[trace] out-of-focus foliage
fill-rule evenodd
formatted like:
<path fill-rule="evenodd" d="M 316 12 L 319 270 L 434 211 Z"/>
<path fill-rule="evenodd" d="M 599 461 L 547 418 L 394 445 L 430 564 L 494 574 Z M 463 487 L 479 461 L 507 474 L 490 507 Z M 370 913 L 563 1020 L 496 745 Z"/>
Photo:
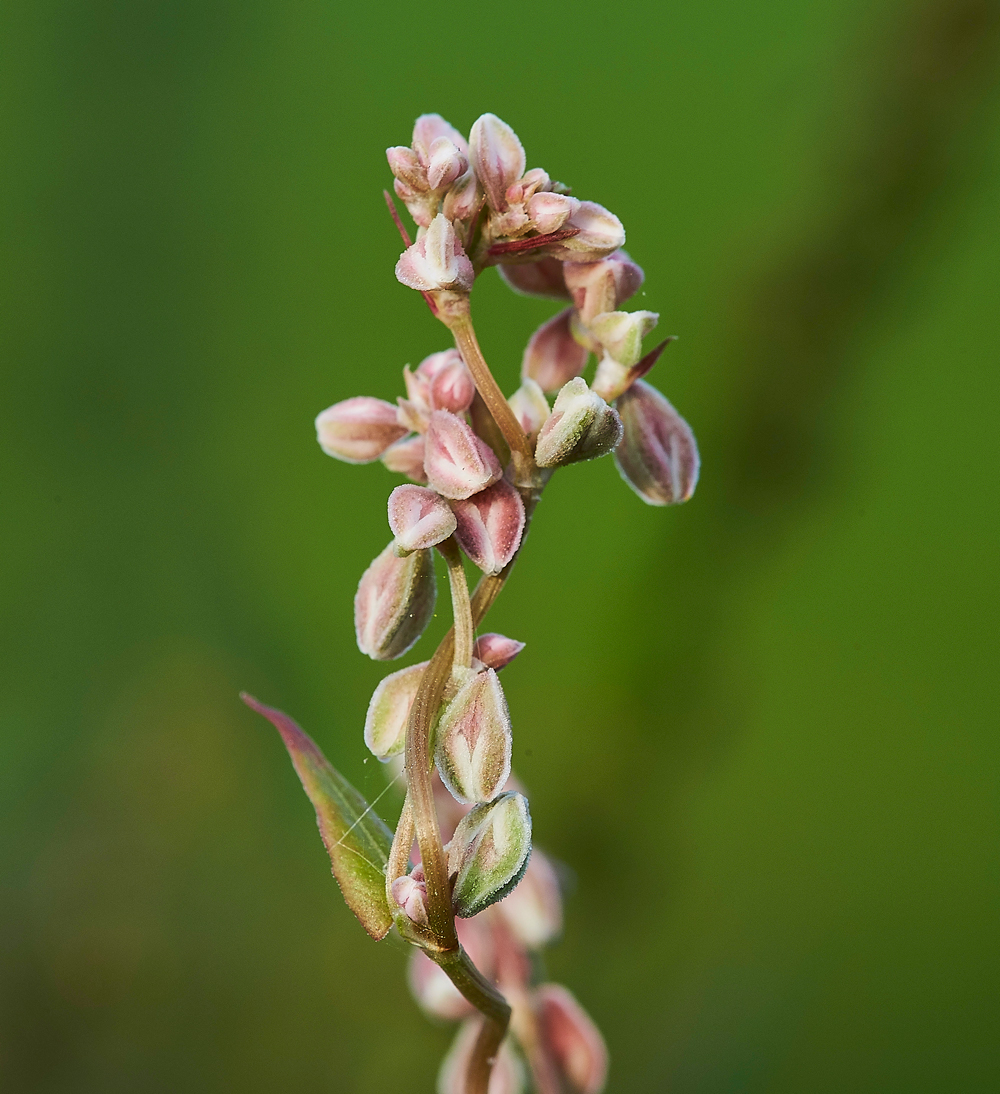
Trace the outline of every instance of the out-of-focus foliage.
<path fill-rule="evenodd" d="M 368 699 L 385 669 L 356 652 L 350 604 L 359 575 L 388 540 L 384 499 L 397 481 L 380 466 L 346 467 L 319 452 L 311 425 L 318 410 L 357 393 L 394 399 L 404 366 L 448 345 L 443 329 L 392 273 L 401 246 L 383 207 L 384 147 L 406 141 L 417 113 L 439 110 L 460 128 L 492 110 L 516 127 L 530 160 L 620 215 L 647 280 L 634 305 L 659 311 L 661 332 L 682 336 L 651 375 L 698 433 L 704 472 L 694 501 L 669 512 L 643 506 L 605 460 L 561 471 L 538 512 L 526 554 L 487 624 L 529 644 L 504 677 L 537 843 L 572 869 L 577 885 L 548 976 L 569 985 L 609 1038 L 612 1090 L 626 1092 L 967 1092 L 996 1090 L 997 443 L 998 7 L 989 0 L 534 5 L 507 25 L 490 6 L 422 12 L 397 4 L 13 0 L 0 11 L 2 470 L 0 768 L 0 1070 L 4 1091 L 55 1094 L 298 1090 L 387 1094 L 405 1073 L 427 1088 L 451 1034 L 428 1026 L 404 991 L 404 953 L 367 939 L 337 892 L 305 798 L 274 731 L 237 701 L 241 687 L 293 713 L 370 802 L 386 781 L 361 739 Z M 491 273 L 475 291 L 480 340 L 506 391 L 515 390 L 524 342 L 558 306 L 516 297 Z M 442 614 L 409 658 L 423 660 L 445 625 Z M 392 822 L 394 788 L 378 804 Z"/>

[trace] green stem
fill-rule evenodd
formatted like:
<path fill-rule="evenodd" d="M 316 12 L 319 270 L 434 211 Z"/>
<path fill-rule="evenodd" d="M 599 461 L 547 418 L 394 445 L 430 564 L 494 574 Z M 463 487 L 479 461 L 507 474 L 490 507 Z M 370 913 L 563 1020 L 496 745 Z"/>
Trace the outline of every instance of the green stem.
<path fill-rule="evenodd" d="M 460 551 L 454 538 L 450 537 L 438 545 L 438 549 L 447 564 L 454 622 L 454 648 L 453 669 L 470 668 L 474 639 L 474 630 L 468 586 Z"/>
<path fill-rule="evenodd" d="M 457 347 L 472 375 L 479 392 L 510 449 L 514 467 L 514 484 L 522 488 L 537 486 L 538 470 L 534 462 L 533 448 L 520 423 L 492 375 L 478 342 L 472 321 L 468 293 L 442 292 L 437 294 L 438 316 L 451 330 Z"/>

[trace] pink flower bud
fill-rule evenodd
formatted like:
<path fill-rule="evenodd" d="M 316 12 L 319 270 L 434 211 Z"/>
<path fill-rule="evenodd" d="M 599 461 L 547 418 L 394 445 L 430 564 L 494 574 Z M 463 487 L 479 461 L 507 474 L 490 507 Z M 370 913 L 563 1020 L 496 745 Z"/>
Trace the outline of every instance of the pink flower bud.
<path fill-rule="evenodd" d="M 464 413 L 471 406 L 476 390 L 471 374 L 457 351 L 447 351 L 439 356 L 445 359 L 430 380 L 429 389 L 430 405 L 432 409 L 450 411 L 456 414 Z"/>
<path fill-rule="evenodd" d="M 516 792 L 506 792 L 493 801 L 474 806 L 458 825 L 447 848 L 449 876 L 454 876 L 452 896 L 456 915 L 461 918 L 472 918 L 487 907 L 503 899 L 518 883 L 526 869 L 531 850 L 531 820 L 526 797 Z"/>
<path fill-rule="evenodd" d="M 393 175 L 408 188 L 411 193 L 416 194 L 422 193 L 428 189 L 427 173 L 425 167 L 412 149 L 402 146 L 397 146 L 386 149 L 387 160 Z"/>
<path fill-rule="evenodd" d="M 588 350 L 577 342 L 571 331 L 572 308 L 563 311 L 544 323 L 532 336 L 525 350 L 522 363 L 521 375 L 535 380 L 543 391 L 557 391 L 584 370 L 588 359 Z"/>
<path fill-rule="evenodd" d="M 630 386 L 634 379 L 627 367 L 610 356 L 606 354 L 600 360 L 591 386 L 592 390 L 607 402 L 612 402 L 624 391 Z"/>
<path fill-rule="evenodd" d="M 470 136 L 470 159 L 474 170 L 485 192 L 490 207 L 497 212 L 505 212 L 508 207 L 506 193 L 509 186 L 520 179 L 525 169 L 525 153 L 520 141 L 510 126 L 491 113 L 481 116 L 473 125 Z"/>
<path fill-rule="evenodd" d="M 552 413 L 543 426 L 536 446 L 535 459 L 540 467 L 554 467 L 599 457 L 613 450 L 622 438 L 622 425 L 618 415 L 603 399 L 590 390 L 583 378 L 576 378 L 565 385 L 555 400 Z"/>
<path fill-rule="evenodd" d="M 428 411 L 423 407 L 422 403 L 415 400 L 397 397 L 397 420 L 408 432 L 425 433 L 428 426 Z M 403 370 L 407 374 L 406 378 L 409 387 L 410 375 L 407 370 Z"/>
<path fill-rule="evenodd" d="M 470 169 L 454 183 L 445 196 L 442 207 L 443 214 L 451 221 L 466 221 L 471 218 L 479 203 L 479 192 L 478 181 L 473 171 Z"/>
<path fill-rule="evenodd" d="M 502 278 L 513 291 L 525 296 L 559 300 L 572 299 L 571 294 L 563 275 L 563 263 L 553 258 L 542 258 L 533 262 L 517 264 L 511 263 L 499 264 L 497 268 Z"/>
<path fill-rule="evenodd" d="M 443 137 L 450 141 L 462 153 L 467 156 L 469 151 L 468 145 L 462 134 L 452 126 L 438 113 L 421 115 L 415 122 L 412 141 L 415 151 L 427 162 L 430 157 L 430 150 L 435 141 Z"/>
<path fill-rule="evenodd" d="M 397 553 L 407 553 L 417 550 L 425 550 L 443 541 L 455 531 L 457 520 L 445 500 L 434 491 L 422 486 L 404 485 L 396 487 L 391 493 L 388 502 L 388 518 L 390 527 L 396 538 Z"/>
<path fill-rule="evenodd" d="M 496 908 L 519 942 L 528 949 L 540 949 L 554 940 L 562 931 L 562 900 L 558 878 L 550 860 L 539 849 L 534 849 L 526 871 L 520 882 Z"/>
<path fill-rule="evenodd" d="M 397 671 L 384 678 L 374 690 L 367 712 L 364 731 L 365 743 L 374 756 L 384 762 L 404 752 L 406 730 L 411 706 L 428 662 L 423 662 Z"/>
<path fill-rule="evenodd" d="M 574 198 L 549 192 L 541 192 L 534 195 L 528 200 L 527 209 L 534 229 L 539 233 L 544 235 L 562 228 L 570 216 L 579 206 L 580 202 Z"/>
<path fill-rule="evenodd" d="M 397 262 L 395 271 L 398 280 L 408 287 L 422 291 L 432 291 L 444 289 L 470 290 L 475 277 L 474 268 L 465 253 L 450 221 L 439 213 L 417 242 L 407 249 Z"/>
<path fill-rule="evenodd" d="M 428 919 L 426 908 L 427 891 L 421 867 L 417 867 L 413 873 L 419 876 L 405 875 L 395 880 L 391 886 L 392 896 L 404 913 L 411 921 L 420 925 L 427 925 Z"/>
<path fill-rule="evenodd" d="M 547 401 L 541 387 L 532 378 L 528 377 L 522 381 L 522 386 L 507 400 L 510 405 L 529 440 L 533 443 L 537 438 L 539 432 L 550 411 Z"/>
<path fill-rule="evenodd" d="M 442 1063 L 437 1082 L 437 1094 L 470 1094 L 466 1081 L 469 1066 L 482 1021 L 481 1017 L 471 1017 L 464 1022 Z M 502 1042 L 490 1075 L 487 1094 L 525 1094 L 525 1078 L 523 1066 L 511 1047 L 509 1037 Z"/>
<path fill-rule="evenodd" d="M 642 356 L 642 339 L 656 326 L 659 317 L 657 313 L 646 311 L 627 312 L 615 311 L 600 314 L 590 321 L 589 326 L 591 331 L 612 358 L 628 368 L 636 364 Z"/>
<path fill-rule="evenodd" d="M 450 185 L 468 169 L 468 159 L 452 141 L 443 136 L 435 139 L 430 147 L 427 174 L 429 186 L 435 190 Z"/>
<path fill-rule="evenodd" d="M 425 442 L 422 434 L 397 442 L 389 447 L 383 454 L 381 459 L 385 467 L 393 472 L 405 475 L 417 483 L 423 484 L 427 482 L 424 466 Z"/>
<path fill-rule="evenodd" d="M 696 440 L 690 427 L 663 395 L 644 381 L 638 380 L 618 398 L 617 403 L 624 429 L 623 439 L 615 453 L 615 460 L 622 477 L 643 500 L 652 505 L 666 505 L 684 502 L 692 496 L 698 480 L 700 463 Z"/>
<path fill-rule="evenodd" d="M 455 538 L 461 548 L 476 565 L 487 574 L 499 573 L 512 559 L 520 544 L 525 522 L 525 512 L 523 502 L 517 490 L 502 477 L 491 486 L 463 500 L 454 501 L 450 504 L 456 520 Z"/>
<path fill-rule="evenodd" d="M 613 311 L 637 292 L 644 280 L 643 270 L 630 259 L 625 251 L 621 250 L 597 262 L 567 262 L 564 266 L 565 281 L 584 324 L 603 312 Z"/>
<path fill-rule="evenodd" d="M 461 688 L 444 710 L 436 732 L 435 761 L 443 783 L 457 800 L 464 803 L 489 802 L 499 794 L 510 773 L 512 735 L 507 704 L 495 670 L 487 669 L 472 676 Z"/>
<path fill-rule="evenodd" d="M 362 575 L 354 601 L 355 626 L 358 648 L 374 660 L 390 660 L 402 656 L 420 637 L 432 616 L 436 597 L 436 583 L 430 551 L 416 551 L 403 558 L 398 557 L 391 542 Z"/>
<path fill-rule="evenodd" d="M 600 1094 L 606 1082 L 608 1062 L 607 1048 L 599 1030 L 571 993 L 565 987 L 555 984 L 543 984 L 537 989 L 536 999 L 543 1040 L 561 1072 L 575 1094 Z"/>
<path fill-rule="evenodd" d="M 473 650 L 473 656 L 484 666 L 498 671 L 508 664 L 522 651 L 526 644 L 494 632 L 489 632 L 479 636 L 476 640 Z"/>
<path fill-rule="evenodd" d="M 546 247 L 546 253 L 552 257 L 571 262 L 593 262 L 605 257 L 622 247 L 625 241 L 625 233 L 619 219 L 601 206 L 594 202 L 582 201 L 566 222 L 565 227 L 579 229 L 578 234 Z"/>
<path fill-rule="evenodd" d="M 510 201 L 527 201 L 538 192 L 551 190 L 550 178 L 547 172 L 539 168 L 534 168 L 525 172 L 521 179 L 509 189 L 508 195 L 511 189 L 516 189 L 517 197 L 510 196 Z"/>
<path fill-rule="evenodd" d="M 396 409 L 383 400 L 361 396 L 346 400 L 329 407 L 317 416 L 315 423 L 319 444 L 325 453 L 346 462 L 359 464 L 375 461 L 396 441 L 403 437 L 407 431 L 397 420 Z"/>
<path fill-rule="evenodd" d="M 445 497 L 456 500 L 465 499 L 501 478 L 502 470 L 494 452 L 472 430 L 462 419 L 447 411 L 434 411 L 431 416 L 426 438 L 425 470 L 430 485 Z"/>
<path fill-rule="evenodd" d="M 445 972 L 421 950 L 413 949 L 408 969 L 408 981 L 411 991 L 419 1006 L 431 1016 L 453 1021 L 475 1014 L 475 1009 L 457 990 Z M 478 969 L 488 978 L 492 978 L 495 964 L 493 933 L 485 918 L 461 919 L 456 922 L 456 929 L 460 943 Z"/>

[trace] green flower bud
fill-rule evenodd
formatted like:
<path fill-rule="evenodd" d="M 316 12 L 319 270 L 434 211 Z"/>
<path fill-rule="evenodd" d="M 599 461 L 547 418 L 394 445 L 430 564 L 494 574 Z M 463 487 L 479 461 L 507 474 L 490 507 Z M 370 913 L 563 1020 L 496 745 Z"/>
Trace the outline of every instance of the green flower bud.
<path fill-rule="evenodd" d="M 526 798 L 517 792 L 506 792 L 493 801 L 475 806 L 460 822 L 447 848 L 449 874 L 455 876 L 453 891 L 453 906 L 458 917 L 469 918 L 506 896 L 519 882 L 527 867 L 531 850 L 531 820 Z"/>

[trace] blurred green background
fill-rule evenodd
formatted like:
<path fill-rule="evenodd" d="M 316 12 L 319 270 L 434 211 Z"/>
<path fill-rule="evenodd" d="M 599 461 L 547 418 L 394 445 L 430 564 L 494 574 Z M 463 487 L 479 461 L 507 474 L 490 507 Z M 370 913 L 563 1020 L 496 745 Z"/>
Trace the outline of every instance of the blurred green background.
<path fill-rule="evenodd" d="M 427 1024 L 405 992 L 401 946 L 371 943 L 340 902 L 306 801 L 273 730 L 236 701 L 241 687 L 293 713 L 370 798 L 385 785 L 360 736 L 367 698 L 385 670 L 356 652 L 350 603 L 359 574 L 389 538 L 383 507 L 393 476 L 328 460 L 314 443 L 312 416 L 354 393 L 395 398 L 402 366 L 449 344 L 418 296 L 393 280 L 399 242 L 382 204 L 386 145 L 406 143 L 416 114 L 438 110 L 464 130 L 486 109 L 511 122 L 537 165 L 620 214 L 662 332 L 681 336 L 652 375 L 696 428 L 704 467 L 696 499 L 676 511 L 645 508 L 603 460 L 558 475 L 539 510 L 526 553 L 489 624 L 529 643 L 504 680 L 515 724 L 516 769 L 529 788 L 537 840 L 576 874 L 565 936 L 547 962 L 597 1019 L 612 1049 L 611 1093 L 997 1091 L 997 381 L 1000 158 L 1000 9 L 986 0 L 853 0 L 444 8 L 257 0 L 10 0 L 0 11 L 2 389 L 3 633 L 0 738 L 0 1086 L 11 1092 L 429 1091 L 450 1031 Z M 505 389 L 513 390 L 524 341 L 555 306 L 511 296 L 491 272 L 475 292 L 480 339 Z M 405 663 L 423 658 L 445 614 Z"/>

